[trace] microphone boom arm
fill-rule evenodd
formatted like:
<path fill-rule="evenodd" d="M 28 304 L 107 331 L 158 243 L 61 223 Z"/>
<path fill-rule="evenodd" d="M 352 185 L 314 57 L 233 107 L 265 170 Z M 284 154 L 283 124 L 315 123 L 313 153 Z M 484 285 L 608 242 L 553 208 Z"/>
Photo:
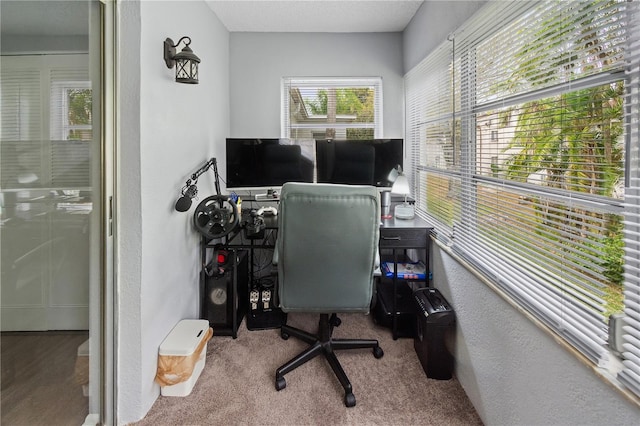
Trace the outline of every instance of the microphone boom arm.
<path fill-rule="evenodd" d="M 181 191 L 181 195 L 176 202 L 175 209 L 182 212 L 186 211 L 191 207 L 192 199 L 196 197 L 198 192 L 196 186 L 198 178 L 208 170 L 213 168 L 215 176 L 215 188 L 217 197 L 221 195 L 220 180 L 217 165 L 217 161 L 215 157 L 211 157 L 205 164 L 192 174 Z M 221 208 L 224 202 L 220 201 L 220 206 Z"/>
<path fill-rule="evenodd" d="M 210 158 L 203 166 L 191 175 L 190 179 L 187 180 L 185 187 L 189 187 L 191 185 L 192 181 L 197 182 L 197 179 L 208 170 L 213 167 L 215 178 L 215 185 L 216 195 L 220 195 L 221 193 L 219 175 L 217 165 L 217 161 L 215 157 Z"/>

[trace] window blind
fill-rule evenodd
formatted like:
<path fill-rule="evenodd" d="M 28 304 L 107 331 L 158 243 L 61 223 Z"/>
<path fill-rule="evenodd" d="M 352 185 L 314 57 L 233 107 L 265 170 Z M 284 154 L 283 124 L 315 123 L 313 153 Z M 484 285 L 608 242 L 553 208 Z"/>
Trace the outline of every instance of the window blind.
<path fill-rule="evenodd" d="M 90 89 L 86 55 L 34 56 L 3 57 L 0 78 L 0 97 L 2 123 L 0 137 L 0 154 L 2 161 L 2 169 L 0 175 L 0 185 L 4 190 L 25 187 L 19 181 L 20 175 L 33 174 L 38 178 L 35 182 L 30 182 L 31 187 L 73 188 L 90 186 L 90 148 L 92 138 L 90 116 L 88 122 L 75 126 L 69 95 L 70 91 L 80 89 L 88 91 L 88 104 L 90 109 Z M 70 138 L 70 129 L 80 136 L 74 140 Z M 84 133 L 77 132 L 84 129 Z"/>
<path fill-rule="evenodd" d="M 27 64 L 17 64 L 12 67 L 9 58 L 3 58 L 0 76 L 0 115 L 2 124 L 0 128 L 0 157 L 2 164 L 0 175 L 0 187 L 4 189 L 16 186 L 23 167 L 28 170 L 38 170 L 42 169 L 40 148 L 42 126 L 41 95 L 41 73 L 39 69 L 35 69 Z"/>
<path fill-rule="evenodd" d="M 638 48 L 632 37 L 636 2 L 612 1 L 569 2 L 493 2 L 488 4 L 406 76 L 407 138 L 413 153 L 414 187 L 419 211 L 437 222 L 437 235 L 503 289 L 510 296 L 599 366 L 607 366 L 608 315 L 626 306 L 627 317 L 638 318 L 630 291 L 634 294 L 632 249 L 629 232 L 638 217 L 629 218 L 630 176 L 637 172 L 639 161 L 628 161 L 631 149 L 637 151 L 638 135 L 630 130 L 638 119 L 638 102 L 629 96 L 638 88 L 629 71 L 637 64 Z M 637 335 L 625 357 L 639 359 L 637 332 L 640 321 L 627 327 L 627 335 Z M 434 102 L 433 95 L 450 85 L 450 104 Z M 438 74 L 444 76 L 442 82 L 435 81 Z"/>
<path fill-rule="evenodd" d="M 640 9 L 636 1 L 629 11 L 630 22 L 637 23 L 630 30 L 628 46 L 629 53 L 626 68 L 629 89 L 626 102 L 629 107 L 629 116 L 626 122 L 629 138 L 627 156 L 627 184 L 624 197 L 624 240 L 625 250 L 624 263 L 625 267 L 624 276 L 624 285 L 625 305 L 623 321 L 623 369 L 618 375 L 621 381 L 636 394 L 640 396 L 640 110 L 640 24 Z"/>
<path fill-rule="evenodd" d="M 459 188 L 459 164 L 460 150 L 459 137 L 454 136 L 455 121 L 454 106 L 459 100 L 459 91 L 454 92 L 456 76 L 452 67 L 452 50 L 449 43 L 444 43 L 406 76 L 406 113 L 407 127 L 405 131 L 410 153 L 411 165 L 409 179 L 415 189 L 414 194 L 416 205 L 428 210 L 430 214 L 439 219 L 440 231 L 448 234 L 453 224 L 453 212 L 459 211 L 459 197 L 449 197 L 450 191 Z"/>
<path fill-rule="evenodd" d="M 281 133 L 283 138 L 302 139 L 362 139 L 381 138 L 383 133 L 382 122 L 382 79 L 378 77 L 372 78 L 306 78 L 284 77 L 282 81 L 282 90 Z"/>

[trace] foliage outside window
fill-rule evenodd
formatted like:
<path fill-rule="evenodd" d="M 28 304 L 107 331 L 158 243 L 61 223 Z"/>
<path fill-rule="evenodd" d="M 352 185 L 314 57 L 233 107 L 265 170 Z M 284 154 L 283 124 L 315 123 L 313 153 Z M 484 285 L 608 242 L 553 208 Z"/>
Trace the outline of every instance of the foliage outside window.
<path fill-rule="evenodd" d="M 90 89 L 71 89 L 67 91 L 68 105 L 68 123 L 66 135 L 67 139 L 82 140 L 91 140 L 92 136 L 91 131 L 92 120 L 91 116 L 92 110 L 92 94 Z"/>
<path fill-rule="evenodd" d="M 381 78 L 284 78 L 282 84 L 283 117 L 282 130 L 283 137 L 294 139 L 370 139 L 382 136 L 381 112 L 382 108 Z"/>
<path fill-rule="evenodd" d="M 51 111 L 51 140 L 79 140 L 90 141 L 92 138 L 92 92 L 87 81 L 60 81 L 52 83 Z"/>
<path fill-rule="evenodd" d="M 637 152 L 638 140 L 632 138 L 627 122 L 638 119 L 638 110 L 631 100 L 630 64 L 639 54 L 631 41 L 631 3 L 614 0 L 582 2 L 551 1 L 539 2 L 490 2 L 459 31 L 407 75 L 408 142 L 415 153 L 413 181 L 419 210 L 438 222 L 438 235 L 519 303 L 599 366 L 608 365 L 607 326 L 609 315 L 634 306 L 623 297 L 629 264 L 624 243 L 629 221 L 624 219 L 625 181 L 638 170 L 638 165 L 626 160 L 628 142 Z M 634 358 L 634 347 L 625 355 Z"/>

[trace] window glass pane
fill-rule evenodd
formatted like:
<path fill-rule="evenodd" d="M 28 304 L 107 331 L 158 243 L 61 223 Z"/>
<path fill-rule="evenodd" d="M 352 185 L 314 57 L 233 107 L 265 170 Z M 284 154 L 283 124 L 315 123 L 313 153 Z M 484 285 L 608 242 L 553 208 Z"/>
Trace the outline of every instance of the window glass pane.
<path fill-rule="evenodd" d="M 284 78 L 283 83 L 284 92 L 283 97 L 283 137 L 299 139 L 313 138 L 318 139 L 370 139 L 381 136 L 381 96 L 381 79 L 347 79 L 343 78 L 327 79 L 308 79 Z"/>
<path fill-rule="evenodd" d="M 66 105 L 68 106 L 67 117 L 68 128 L 67 139 L 72 140 L 91 140 L 92 136 L 91 129 L 92 119 L 91 115 L 92 111 L 92 96 L 91 89 L 67 89 L 67 100 Z"/>
<path fill-rule="evenodd" d="M 592 205 L 584 205 L 568 200 L 529 193 L 507 186 L 478 182 L 476 194 L 478 206 L 473 236 L 481 240 L 473 243 L 491 248 L 503 261 L 512 263 L 524 271 L 531 278 L 543 285 L 557 288 L 566 298 L 570 298 L 596 312 L 608 311 L 612 313 L 620 309 L 622 300 L 622 219 L 620 215 L 609 213 L 605 210 L 597 209 Z"/>
<path fill-rule="evenodd" d="M 374 139 L 374 128 L 360 128 L 362 127 L 348 128 L 340 127 L 336 126 L 332 128 L 316 127 L 292 127 L 290 131 L 290 139 L 305 139 L 309 138 L 314 139 L 348 139 L 353 140 Z"/>
<path fill-rule="evenodd" d="M 512 22 L 498 30 L 495 34 L 475 47 L 477 82 L 476 96 L 479 104 L 531 90 L 549 87 L 624 67 L 624 48 L 627 40 L 624 14 L 620 13 L 625 5 L 612 1 L 592 1 L 588 2 L 567 2 L 563 5 L 556 2 L 546 2 L 528 11 Z"/>
<path fill-rule="evenodd" d="M 460 144 L 455 142 L 459 140 L 460 122 L 456 120 L 457 130 L 457 137 L 454 137 L 451 121 L 450 120 L 443 122 L 438 122 L 424 126 L 425 141 L 423 150 L 421 150 L 421 164 L 431 167 L 446 170 L 459 170 L 460 152 Z"/>
<path fill-rule="evenodd" d="M 476 122 L 476 172 L 481 175 L 497 177 L 551 188 L 622 199 L 624 168 L 623 108 L 624 85 L 622 81 L 612 83 L 586 89 L 564 93 L 551 97 L 538 99 L 511 107 L 493 110 L 478 114 Z"/>
<path fill-rule="evenodd" d="M 418 189 L 416 197 L 416 202 L 426 207 L 426 212 L 436 218 L 450 229 L 460 221 L 461 203 L 461 181 L 459 177 L 440 173 L 428 172 L 420 172 L 418 175 Z"/>

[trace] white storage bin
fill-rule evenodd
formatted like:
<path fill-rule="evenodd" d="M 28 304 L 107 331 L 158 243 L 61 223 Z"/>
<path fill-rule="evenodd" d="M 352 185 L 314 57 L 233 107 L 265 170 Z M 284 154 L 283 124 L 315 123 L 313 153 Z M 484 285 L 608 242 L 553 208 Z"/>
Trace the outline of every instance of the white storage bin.
<path fill-rule="evenodd" d="M 76 360 L 74 373 L 75 379 L 75 383 L 82 385 L 83 396 L 88 397 L 89 395 L 89 372 L 90 350 L 90 340 L 88 339 L 80 345 L 77 349 L 77 356 Z"/>
<path fill-rule="evenodd" d="M 190 394 L 205 365 L 207 342 L 211 337 L 212 331 L 207 320 L 181 320 L 172 330 L 159 347 L 158 372 L 156 379 L 161 385 L 161 395 L 166 396 L 186 396 Z M 176 384 L 166 384 L 167 382 Z"/>

